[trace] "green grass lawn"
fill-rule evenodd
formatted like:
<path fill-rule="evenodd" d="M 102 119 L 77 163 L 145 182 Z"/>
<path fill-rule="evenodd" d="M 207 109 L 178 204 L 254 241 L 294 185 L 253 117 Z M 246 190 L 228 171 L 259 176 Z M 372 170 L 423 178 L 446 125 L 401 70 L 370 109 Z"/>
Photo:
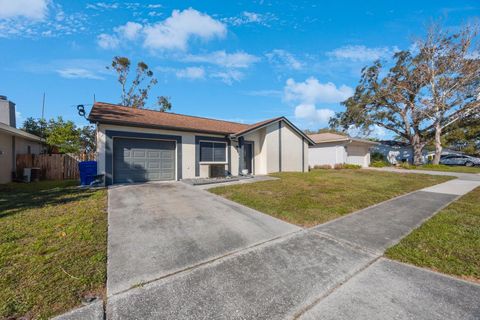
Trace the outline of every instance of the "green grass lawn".
<path fill-rule="evenodd" d="M 480 188 L 478 188 L 451 204 L 406 237 L 398 244 L 388 249 L 386 254 L 389 258 L 431 269 L 445 273 L 480 282 Z"/>
<path fill-rule="evenodd" d="M 303 226 L 309 226 L 316 225 L 402 194 L 446 181 L 452 177 L 412 174 L 404 174 L 384 172 L 370 170 L 348 169 L 336 170 L 320 169 L 304 173 L 279 173 L 271 175 L 281 179 L 278 180 L 218 187 L 209 191 L 255 209 L 295 224 Z"/>
<path fill-rule="evenodd" d="M 0 318 L 19 317 L 42 319 L 61 313 L 79 305 L 84 295 L 103 295 L 105 290 L 106 272 L 106 249 L 107 237 L 106 190 L 90 190 L 78 189 L 76 181 L 64 181 L 58 182 L 46 181 L 37 183 L 0 185 Z"/>
<path fill-rule="evenodd" d="M 404 168 L 409 169 L 423 170 L 438 171 L 450 172 L 469 173 L 480 173 L 480 167 L 453 166 L 441 165 L 437 165 L 425 164 L 427 165 L 417 166 L 410 165 L 408 166 L 404 166 Z"/>

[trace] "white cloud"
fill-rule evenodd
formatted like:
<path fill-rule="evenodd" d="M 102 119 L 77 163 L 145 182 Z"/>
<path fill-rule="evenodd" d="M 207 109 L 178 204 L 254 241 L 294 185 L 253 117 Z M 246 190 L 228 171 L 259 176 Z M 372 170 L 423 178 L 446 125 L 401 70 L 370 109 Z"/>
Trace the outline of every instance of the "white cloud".
<path fill-rule="evenodd" d="M 280 49 L 275 49 L 265 54 L 269 62 L 277 66 L 282 67 L 286 67 L 289 69 L 298 70 L 302 69 L 303 65 L 299 60 L 295 58 L 295 56 L 287 51 Z"/>
<path fill-rule="evenodd" d="M 22 17 L 35 20 L 42 20 L 46 17 L 50 0 L 0 0 L 0 18 L 11 18 Z"/>
<path fill-rule="evenodd" d="M 107 10 L 120 8 L 118 3 L 112 3 L 98 2 L 92 4 L 90 3 L 86 5 L 87 10 L 88 9 L 101 10 Z"/>
<path fill-rule="evenodd" d="M 204 68 L 200 67 L 186 67 L 188 68 L 181 69 L 176 71 L 176 76 L 179 78 L 185 78 L 193 80 L 198 79 L 204 79 L 205 77 L 205 72 Z"/>
<path fill-rule="evenodd" d="M 188 46 L 188 42 L 193 38 L 198 38 L 204 40 L 209 40 L 216 37 L 221 38 L 226 35 L 227 29 L 223 23 L 214 19 L 208 15 L 190 8 L 182 11 L 174 10 L 171 16 L 163 21 L 153 25 L 144 26 L 144 33 L 145 37 L 144 46 L 151 49 L 178 50 L 186 50 Z"/>
<path fill-rule="evenodd" d="M 381 59 L 387 59 L 391 58 L 393 54 L 400 50 L 396 47 L 378 47 L 370 48 L 363 45 L 348 45 L 336 49 L 327 53 L 327 56 L 333 57 L 338 59 L 349 60 L 357 62 L 367 62 L 376 60 Z"/>
<path fill-rule="evenodd" d="M 111 35 L 103 33 L 97 36 L 97 44 L 103 49 L 115 49 L 119 46 L 120 42 L 119 38 L 115 35 Z"/>
<path fill-rule="evenodd" d="M 301 101 L 302 103 L 313 104 L 318 102 L 327 103 L 337 103 L 345 100 L 353 94 L 353 89 L 345 85 L 338 87 L 334 84 L 330 82 L 324 83 L 320 83 L 315 77 L 311 77 L 302 82 L 297 82 L 289 77 L 284 88 L 284 97 L 286 101 Z"/>
<path fill-rule="evenodd" d="M 86 32 L 89 21 L 88 16 L 82 12 L 77 12 L 65 13 L 60 5 L 49 0 L 44 1 L 46 8 L 42 14 L 29 15 L 32 17 L 27 18 L 18 11 L 18 15 L 9 15 L 13 12 L 11 10 L 3 11 L 3 0 L 0 0 L 0 38 L 14 38 L 12 37 L 25 38 L 56 37 L 64 35 L 69 35 Z M 22 13 L 26 15 L 28 11 L 35 12 L 33 9 L 38 7 L 32 6 L 32 8 L 26 8 Z M 3 18 L 7 12 L 9 18 Z M 14 0 L 7 4 L 13 3 L 17 4 Z M 24 0 L 18 1 L 24 3 Z M 31 3 L 36 2 L 32 0 Z"/>
<path fill-rule="evenodd" d="M 16 123 L 17 127 L 21 126 L 21 125 L 23 121 L 23 117 L 21 112 L 17 111 L 15 111 Z"/>
<path fill-rule="evenodd" d="M 65 68 L 61 69 L 57 69 L 56 71 L 61 77 L 69 79 L 88 79 L 103 80 L 104 78 L 98 75 L 92 71 L 87 69 L 81 68 Z"/>
<path fill-rule="evenodd" d="M 162 5 L 160 4 L 149 4 L 147 7 L 151 9 L 162 8 Z"/>
<path fill-rule="evenodd" d="M 259 61 L 259 58 L 255 56 L 241 51 L 233 53 L 228 53 L 223 50 L 221 51 L 216 51 L 211 53 L 198 55 L 188 55 L 183 59 L 188 62 L 197 62 L 208 63 L 228 68 L 247 68 L 251 66 L 255 62 Z"/>
<path fill-rule="evenodd" d="M 226 71 L 221 71 L 213 73 L 212 73 L 211 77 L 220 79 L 223 82 L 229 85 L 231 85 L 235 82 L 236 82 L 240 81 L 243 77 L 245 75 L 241 72 L 237 70 L 224 70 Z"/>
<path fill-rule="evenodd" d="M 143 27 L 141 24 L 133 22 L 127 22 L 125 25 L 117 27 L 114 29 L 117 34 L 122 37 L 128 40 L 135 40 L 139 35 Z"/>
<path fill-rule="evenodd" d="M 311 77 L 302 82 L 296 82 L 291 78 L 287 80 L 284 89 L 284 101 L 296 103 L 295 112 L 295 117 L 307 122 L 309 124 L 320 124 L 325 125 L 334 114 L 334 111 L 328 108 L 317 108 L 316 103 L 338 103 L 345 100 L 353 94 L 353 89 L 345 85 L 338 87 L 334 84 L 330 82 L 324 83 L 320 83 L 315 77 Z"/>
<path fill-rule="evenodd" d="M 268 89 L 264 89 L 266 90 L 255 90 L 246 92 L 247 95 L 253 96 L 272 97 L 281 97 L 282 95 L 282 91 L 280 90 Z"/>
<path fill-rule="evenodd" d="M 295 117 L 299 119 L 305 120 L 309 123 L 324 123 L 322 124 L 328 123 L 329 119 L 334 116 L 335 112 L 332 110 L 327 108 L 321 109 L 317 109 L 314 104 L 300 104 L 295 107 Z"/>
<path fill-rule="evenodd" d="M 226 23 L 234 26 L 238 26 L 248 24 L 259 24 L 265 26 L 269 26 L 269 22 L 277 18 L 271 13 L 262 14 L 260 13 L 244 11 L 238 16 L 230 17 L 221 19 Z"/>

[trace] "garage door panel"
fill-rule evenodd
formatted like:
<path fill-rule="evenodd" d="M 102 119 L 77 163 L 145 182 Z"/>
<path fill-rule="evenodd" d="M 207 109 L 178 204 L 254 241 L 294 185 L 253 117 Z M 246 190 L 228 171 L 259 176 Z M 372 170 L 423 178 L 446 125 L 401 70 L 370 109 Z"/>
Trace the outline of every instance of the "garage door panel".
<path fill-rule="evenodd" d="M 120 138 L 122 139 L 114 139 L 114 182 L 139 182 L 161 180 L 175 180 L 175 142 L 171 141 L 133 139 Z"/>

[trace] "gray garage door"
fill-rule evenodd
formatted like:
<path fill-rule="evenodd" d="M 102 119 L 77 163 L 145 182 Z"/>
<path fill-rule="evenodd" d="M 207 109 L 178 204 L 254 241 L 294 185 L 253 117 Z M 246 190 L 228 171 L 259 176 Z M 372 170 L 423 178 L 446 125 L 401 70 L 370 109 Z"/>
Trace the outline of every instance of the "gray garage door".
<path fill-rule="evenodd" d="M 175 180 L 175 142 L 170 141 L 134 139 L 114 138 L 114 150 L 113 154 L 114 162 L 114 183 L 137 182 L 171 180 Z"/>

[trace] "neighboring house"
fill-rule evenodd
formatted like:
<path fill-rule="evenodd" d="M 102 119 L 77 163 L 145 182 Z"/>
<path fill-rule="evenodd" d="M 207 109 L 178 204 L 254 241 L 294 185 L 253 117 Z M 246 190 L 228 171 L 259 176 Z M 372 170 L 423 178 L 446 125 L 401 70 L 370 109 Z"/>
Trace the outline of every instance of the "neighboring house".
<path fill-rule="evenodd" d="M 15 108 L 15 104 L 7 99 L 5 96 L 0 96 L 0 183 L 7 183 L 11 181 L 16 171 L 16 154 L 37 154 L 41 153 L 43 149 L 42 144 L 42 139 L 39 137 L 28 133 L 22 130 L 16 128 Z"/>
<path fill-rule="evenodd" d="M 230 175 L 235 176 L 242 174 L 262 175 L 274 172 L 289 171 L 308 171 L 308 147 L 314 142 L 284 117 L 267 120 L 251 125 L 179 114 L 126 107 L 105 103 L 95 103 L 88 117 L 89 121 L 97 125 L 97 148 L 98 174 L 105 174 L 106 184 L 156 180 L 178 180 L 190 178 L 210 177 Z"/>
<path fill-rule="evenodd" d="M 379 144 L 372 148 L 372 152 L 379 153 L 383 155 L 388 162 L 394 165 L 405 162 L 409 163 L 413 163 L 413 147 L 408 143 L 392 140 L 379 141 Z M 425 149 L 422 152 L 422 162 L 427 163 L 428 153 Z"/>
<path fill-rule="evenodd" d="M 309 137 L 316 143 L 309 148 L 309 167 L 328 165 L 333 167 L 337 164 L 352 164 L 359 165 L 363 167 L 368 167 L 370 163 L 370 148 L 378 143 L 375 142 L 361 139 L 353 138 L 343 135 L 332 133 L 321 133 L 309 135 Z"/>

